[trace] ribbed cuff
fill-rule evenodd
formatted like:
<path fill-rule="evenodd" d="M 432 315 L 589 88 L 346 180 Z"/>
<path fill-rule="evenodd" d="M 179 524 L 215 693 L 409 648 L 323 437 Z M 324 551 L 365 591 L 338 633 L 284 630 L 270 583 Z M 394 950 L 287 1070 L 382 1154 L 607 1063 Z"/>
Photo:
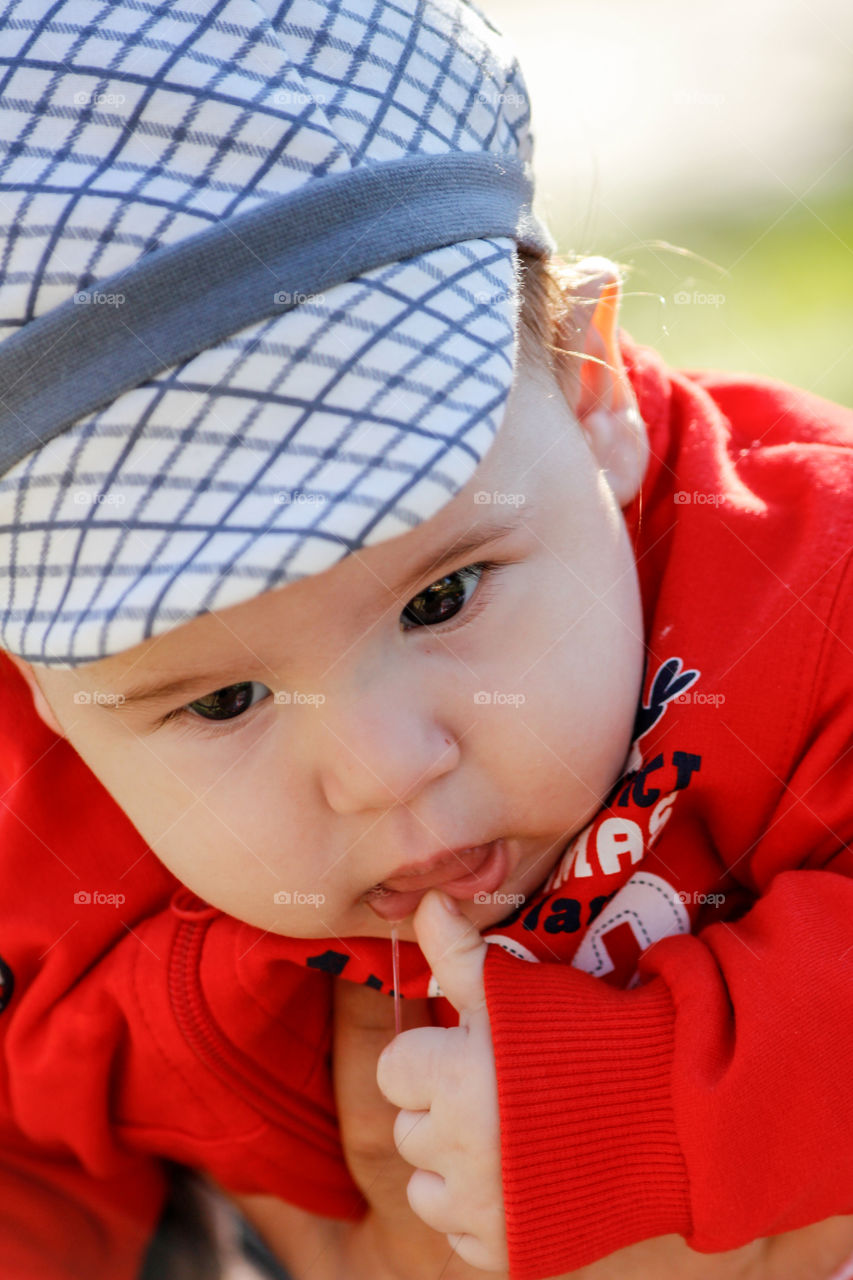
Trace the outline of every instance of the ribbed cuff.
<path fill-rule="evenodd" d="M 537 1280 L 571 1271 L 640 1240 L 673 1233 L 689 1235 L 691 1227 L 686 1167 L 676 1135 L 671 1090 L 675 1011 L 668 989 L 659 979 L 631 991 L 622 991 L 569 966 L 531 963 L 515 959 L 496 946 L 490 946 L 485 967 L 485 985 L 495 1047 L 501 1122 L 502 1162 L 510 1269 L 513 1280 Z"/>

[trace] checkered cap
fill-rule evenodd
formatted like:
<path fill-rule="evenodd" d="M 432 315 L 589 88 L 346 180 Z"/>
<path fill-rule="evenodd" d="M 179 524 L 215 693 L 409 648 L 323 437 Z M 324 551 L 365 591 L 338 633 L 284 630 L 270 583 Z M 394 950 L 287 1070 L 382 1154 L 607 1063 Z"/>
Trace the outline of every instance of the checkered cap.
<path fill-rule="evenodd" d="M 518 291 L 517 244 L 545 254 L 554 243 L 522 199 L 518 214 L 491 213 L 502 183 L 530 181 L 530 110 L 521 70 L 502 36 L 473 5 L 460 0 L 0 0 L 0 646 L 32 663 L 74 666 L 122 651 L 208 611 L 219 610 L 335 564 L 349 553 L 405 532 L 434 514 L 468 481 L 496 435 L 511 386 L 516 350 Z M 298 225 L 304 244 L 292 261 L 286 228 Z M 313 249 L 325 248 L 325 275 L 312 274 Z M 393 221 L 400 209 L 408 214 L 404 235 Z M 288 272 L 272 257 L 280 243 Z"/>

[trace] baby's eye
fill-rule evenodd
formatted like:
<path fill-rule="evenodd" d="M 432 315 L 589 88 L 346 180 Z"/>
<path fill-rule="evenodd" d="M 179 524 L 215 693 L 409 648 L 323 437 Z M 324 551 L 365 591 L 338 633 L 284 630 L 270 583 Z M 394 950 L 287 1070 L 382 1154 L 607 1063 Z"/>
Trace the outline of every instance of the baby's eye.
<path fill-rule="evenodd" d="M 482 576 L 488 568 L 484 563 L 462 568 L 432 583 L 408 602 L 401 614 L 401 625 L 404 620 L 410 624 L 405 630 L 421 626 L 430 626 L 450 619 L 464 607 L 474 593 Z"/>
<path fill-rule="evenodd" d="M 186 712 L 205 720 L 230 720 L 238 717 L 255 704 L 257 691 L 262 691 L 263 696 L 271 692 L 266 685 L 255 681 L 236 683 L 213 692 L 186 705 Z"/>

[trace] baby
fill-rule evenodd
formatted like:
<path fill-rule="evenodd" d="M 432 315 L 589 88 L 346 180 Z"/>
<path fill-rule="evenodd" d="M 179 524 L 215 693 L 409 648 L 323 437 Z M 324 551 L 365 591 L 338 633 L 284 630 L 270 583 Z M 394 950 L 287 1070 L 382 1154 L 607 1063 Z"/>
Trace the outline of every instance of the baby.
<path fill-rule="evenodd" d="M 281 959 L 388 991 L 443 997 L 438 1026 L 404 1033 L 380 1061 L 380 1084 L 401 1113 L 395 1136 L 416 1171 L 408 1189 L 413 1209 L 470 1263 L 530 1280 L 576 1269 L 640 1239 L 678 1233 L 696 1249 L 717 1252 L 853 1210 L 851 1039 L 853 872 L 848 747 L 853 730 L 850 484 L 853 423 L 848 412 L 764 379 L 674 372 L 618 331 L 619 270 L 595 257 L 563 271 L 530 207 L 528 109 L 517 67 L 487 22 L 467 4 L 368 6 L 242 3 L 149 33 L 134 5 L 115 4 L 99 30 L 68 0 L 65 26 L 47 6 L 15 56 L 90 69 L 105 31 L 126 51 L 101 68 L 121 82 L 122 103 L 77 102 L 79 125 L 107 136 L 55 148 L 34 186 L 62 206 L 47 219 L 18 170 L 12 234 L 31 252 L 4 288 L 16 317 L 1 346 L 5 582 L 0 638 L 45 725 L 73 748 L 163 867 L 147 874 L 189 932 L 203 919 L 220 938 L 237 921 L 257 979 L 250 994 L 272 1035 L 271 993 Z M 145 909 L 125 925 L 152 984 L 131 983 L 143 1010 L 179 937 Z M 308 988 L 288 1013 L 288 1033 L 324 1050 Z M 228 1031 L 248 988 L 198 984 Z M 35 118 L 66 120 L 36 90 L 14 154 L 24 155 Z M 109 203 L 104 216 L 67 196 L 62 166 L 77 164 L 74 185 Z M 130 1055 L 121 1063 L 138 1097 L 153 1085 Z M 179 124 L 159 104 L 161 94 L 193 99 Z M 143 1149 L 174 1155 L 147 1116 Z M 273 1081 L 277 1056 L 260 1034 L 257 1063 Z M 72 48 L 50 55 L 59 30 L 78 32 Z M 244 1072 L 240 1107 L 262 1091 Z M 388 942 L 403 940 L 396 981 Z"/>

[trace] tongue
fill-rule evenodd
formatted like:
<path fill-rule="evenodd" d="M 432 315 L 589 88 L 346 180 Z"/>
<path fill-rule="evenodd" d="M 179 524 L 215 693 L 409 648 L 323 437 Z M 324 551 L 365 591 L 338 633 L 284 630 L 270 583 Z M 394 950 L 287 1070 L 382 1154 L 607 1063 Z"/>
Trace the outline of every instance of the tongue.
<path fill-rule="evenodd" d="M 443 889 L 452 897 L 463 899 L 470 898 L 479 893 L 492 893 L 503 883 L 508 873 L 508 855 L 503 841 L 498 841 L 488 846 L 488 853 L 482 864 L 473 871 L 444 885 Z"/>
<path fill-rule="evenodd" d="M 427 873 L 407 875 L 388 879 L 383 882 L 383 887 L 392 891 L 405 893 L 424 890 L 440 885 L 455 884 L 475 878 L 494 847 L 492 843 L 476 847 L 459 854 L 450 862 Z"/>

